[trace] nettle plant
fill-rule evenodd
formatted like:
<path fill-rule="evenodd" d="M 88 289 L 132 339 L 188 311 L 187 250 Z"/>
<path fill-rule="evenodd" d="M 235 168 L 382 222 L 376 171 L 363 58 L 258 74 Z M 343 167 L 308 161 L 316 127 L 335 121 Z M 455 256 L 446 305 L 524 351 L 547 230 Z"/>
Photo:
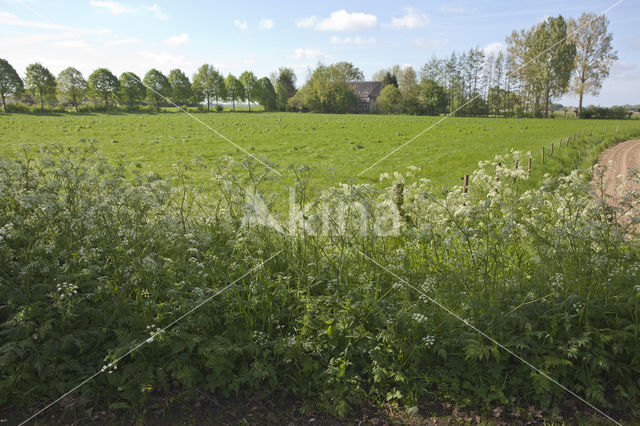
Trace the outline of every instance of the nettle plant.
<path fill-rule="evenodd" d="M 616 208 L 594 192 L 588 176 L 599 176 L 600 171 L 543 177 L 537 186 L 528 180 L 523 154 L 515 152 L 478 165 L 466 193 L 461 186 L 445 190 L 414 176 L 415 168 L 381 178 L 389 185 L 340 185 L 313 195 L 308 185 L 309 168 L 293 169 L 294 185 L 280 196 L 274 189 L 283 183 L 254 159 L 223 159 L 212 171 L 212 183 L 207 189 L 189 186 L 190 170 L 205 167 L 201 161 L 177 164 L 172 180 L 137 173 L 124 160 L 111 166 L 90 145 L 80 149 L 50 148 L 36 155 L 27 151 L 21 159 L 0 159 L 0 335 L 0 405 L 41 405 L 98 371 L 104 372 L 76 392 L 92 402 L 139 409 L 151 395 L 184 392 L 216 392 L 226 396 L 276 389 L 326 402 L 326 408 L 344 413 L 354 404 L 390 401 L 415 406 L 423 397 L 453 398 L 458 405 L 491 408 L 534 404 L 550 410 L 560 406 L 569 394 L 468 327 L 477 327 L 576 393 L 598 406 L 623 413 L 639 402 L 640 258 L 636 234 L 638 194 L 630 191 Z M 168 324 L 277 253 L 274 258 L 165 330 Z M 143 341 L 141 348 L 121 359 L 124 354 Z"/>

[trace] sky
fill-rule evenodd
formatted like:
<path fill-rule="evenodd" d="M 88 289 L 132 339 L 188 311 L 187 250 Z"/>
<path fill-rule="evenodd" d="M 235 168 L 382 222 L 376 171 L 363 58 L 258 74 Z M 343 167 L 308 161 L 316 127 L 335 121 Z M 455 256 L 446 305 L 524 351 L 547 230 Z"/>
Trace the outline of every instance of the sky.
<path fill-rule="evenodd" d="M 325 0 L 321 2 L 267 1 L 194 1 L 128 0 L 116 1 L 94 0 L 50 1 L 26 0 L 0 0 L 0 57 L 9 61 L 22 77 L 28 64 L 39 61 L 55 74 L 69 66 L 77 67 L 86 77 L 96 68 L 107 67 L 117 75 L 130 70 L 141 76 L 152 67 L 165 73 L 178 67 L 190 76 L 203 62 L 212 64 L 225 74 L 251 70 L 259 77 L 268 75 L 282 65 L 294 68 L 301 86 L 317 62 L 330 63 L 346 60 L 360 68 L 368 80 L 375 71 L 398 64 L 413 66 L 417 72 L 432 55 L 444 57 L 476 47 L 495 52 L 505 48 L 505 39 L 512 31 L 530 27 L 550 16 L 578 17 L 584 11 L 601 13 L 619 0 L 456 1 L 450 0 L 373 2 Z M 618 58 L 598 97 L 586 96 L 583 104 L 608 105 L 640 104 L 640 0 L 624 0 L 607 12 Z M 576 96 L 566 96 L 558 100 L 565 105 L 577 105 Z"/>

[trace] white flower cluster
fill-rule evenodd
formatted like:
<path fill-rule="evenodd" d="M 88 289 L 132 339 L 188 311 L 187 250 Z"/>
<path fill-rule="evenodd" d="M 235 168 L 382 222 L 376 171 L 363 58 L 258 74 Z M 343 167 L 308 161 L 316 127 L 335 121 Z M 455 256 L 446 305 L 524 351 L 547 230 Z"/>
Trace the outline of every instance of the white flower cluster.
<path fill-rule="evenodd" d="M 418 313 L 414 313 L 412 316 L 412 319 L 418 323 L 422 323 L 427 318 L 422 314 Z"/>
<path fill-rule="evenodd" d="M 254 331 L 252 335 L 253 341 L 258 344 L 262 346 L 266 345 L 268 342 L 267 334 L 263 332 L 259 331 Z"/>
<path fill-rule="evenodd" d="M 428 347 L 432 346 L 435 342 L 435 337 L 431 335 L 429 335 L 422 338 L 422 342 L 424 343 L 426 347 Z"/>
<path fill-rule="evenodd" d="M 117 364 L 113 362 L 103 366 L 101 370 L 101 372 L 104 372 L 108 370 L 108 374 L 112 374 L 114 370 L 117 370 Z"/>
<path fill-rule="evenodd" d="M 9 240 L 12 236 L 12 232 L 14 229 L 13 223 L 9 222 L 0 228 L 0 243 L 1 243 L 6 240 Z"/>
<path fill-rule="evenodd" d="M 69 283 L 65 282 L 57 285 L 57 290 L 59 294 L 59 299 L 64 300 L 65 298 L 69 299 L 78 293 L 77 292 L 78 287 L 76 285 Z"/>
<path fill-rule="evenodd" d="M 164 329 L 159 328 L 155 325 L 151 325 L 146 327 L 146 328 L 149 332 L 150 336 L 146 341 L 147 345 L 148 344 L 152 343 L 157 335 L 164 333 Z"/>

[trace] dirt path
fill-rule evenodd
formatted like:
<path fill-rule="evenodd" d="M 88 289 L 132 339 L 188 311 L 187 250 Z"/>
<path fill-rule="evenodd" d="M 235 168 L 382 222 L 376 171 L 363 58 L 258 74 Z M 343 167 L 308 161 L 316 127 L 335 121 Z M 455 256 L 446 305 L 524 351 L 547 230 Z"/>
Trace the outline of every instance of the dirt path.
<path fill-rule="evenodd" d="M 618 144 L 604 151 L 599 160 L 599 166 L 608 167 L 604 176 L 605 192 L 612 197 L 612 204 L 618 205 L 622 194 L 620 190 L 620 184 L 626 182 L 626 177 L 629 170 L 633 168 L 640 168 L 640 140 L 629 140 Z M 609 162 L 613 162 L 612 166 Z"/>

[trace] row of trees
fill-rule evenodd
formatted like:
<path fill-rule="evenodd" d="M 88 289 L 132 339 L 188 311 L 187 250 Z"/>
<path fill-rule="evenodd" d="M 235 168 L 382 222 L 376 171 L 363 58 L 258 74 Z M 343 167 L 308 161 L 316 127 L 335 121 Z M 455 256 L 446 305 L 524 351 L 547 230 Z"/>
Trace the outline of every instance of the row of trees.
<path fill-rule="evenodd" d="M 38 62 L 27 66 L 24 82 L 8 61 L 0 58 L 0 95 L 6 112 L 6 96 L 19 97 L 27 93 L 39 100 L 42 110 L 45 103 L 54 103 L 60 101 L 71 105 L 78 111 L 78 105 L 92 98 L 94 102 L 103 101 L 107 111 L 110 104 L 117 102 L 132 108 L 136 105 L 147 103 L 158 109 L 163 105 L 178 105 L 206 103 L 208 111 L 214 101 L 217 107 L 221 101 L 231 102 L 235 111 L 235 102 L 247 100 L 250 110 L 252 102 L 261 104 L 266 111 L 284 110 L 290 97 L 295 93 L 295 74 L 290 68 L 281 68 L 269 78 L 265 77 L 258 79 L 253 72 L 245 71 L 238 78 L 231 74 L 225 77 L 211 65 L 207 64 L 202 65 L 190 80 L 185 73 L 178 69 L 171 70 L 167 77 L 157 69 L 150 69 L 142 79 L 132 72 L 123 72 L 119 78 L 106 68 L 96 69 L 86 81 L 80 71 L 72 67 L 66 68 L 56 77 L 45 67 Z"/>
<path fill-rule="evenodd" d="M 617 55 L 612 46 L 612 34 L 608 33 L 608 21 L 604 15 L 584 13 L 577 20 L 551 17 L 527 30 L 514 31 L 507 39 L 507 51 L 495 54 L 476 48 L 444 58 L 433 57 L 424 64 L 419 74 L 411 67 L 396 66 L 376 72 L 372 79 L 383 82 L 383 89 L 378 101 L 378 110 L 388 113 L 435 114 L 455 112 L 463 115 L 548 116 L 553 100 L 571 91 L 579 96 L 578 116 L 582 113 L 582 102 L 585 94 L 597 95 Z M 364 80 L 363 72 L 347 61 L 329 65 L 319 64 L 310 74 L 305 84 L 296 91 L 296 76 L 290 68 L 281 68 L 269 77 L 258 78 L 248 70 L 237 78 L 230 73 L 226 78 L 210 64 L 202 65 L 190 80 L 181 70 L 173 69 L 167 77 L 153 68 L 142 79 L 130 72 L 124 72 L 118 80 L 108 69 L 101 68 L 93 72 L 87 82 L 78 70 L 71 68 L 65 70 L 56 78 L 41 64 L 32 64 L 27 69 L 24 83 L 8 62 L 0 59 L 0 90 L 4 105 L 6 95 L 16 96 L 25 88 L 40 99 L 41 109 L 45 101 L 55 99 L 56 94 L 75 107 L 88 96 L 103 100 L 106 106 L 115 101 L 131 106 L 147 102 L 158 108 L 169 100 L 177 105 L 206 103 L 208 109 L 213 102 L 229 101 L 235 106 L 236 101 L 258 102 L 268 111 L 305 109 L 321 112 L 356 112 L 359 101 L 348 83 Z"/>
<path fill-rule="evenodd" d="M 375 80 L 384 81 L 385 88 L 378 102 L 382 111 L 396 112 L 436 114 L 456 111 L 464 115 L 530 115 L 547 117 L 553 100 L 571 92 L 579 97 L 578 116 L 582 113 L 583 98 L 585 94 L 597 95 L 617 55 L 612 46 L 612 34 L 608 32 L 608 21 L 604 15 L 584 13 L 577 19 L 565 20 L 562 16 L 552 17 L 528 30 L 514 31 L 507 39 L 506 53 L 488 54 L 478 47 L 459 54 L 454 52 L 447 58 L 433 57 L 421 68 L 419 78 L 413 68 L 396 66 L 378 71 L 374 76 Z"/>

